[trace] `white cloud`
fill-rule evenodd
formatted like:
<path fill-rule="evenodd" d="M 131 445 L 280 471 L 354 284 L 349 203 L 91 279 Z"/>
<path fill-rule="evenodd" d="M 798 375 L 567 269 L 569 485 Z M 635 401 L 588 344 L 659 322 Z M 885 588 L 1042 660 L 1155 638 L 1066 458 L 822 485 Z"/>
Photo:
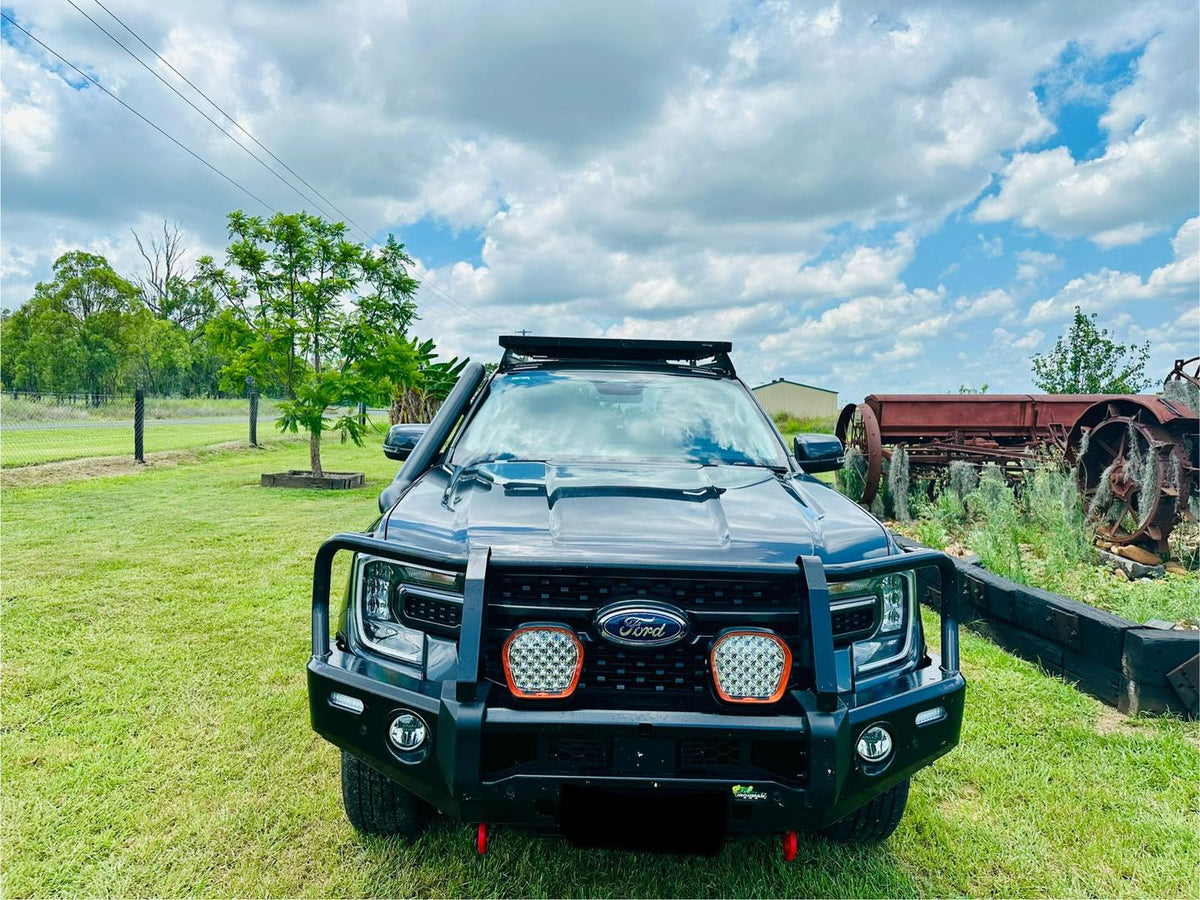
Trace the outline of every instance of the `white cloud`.
<path fill-rule="evenodd" d="M 897 12 L 851 1 L 814 7 L 707 0 L 700 4 L 583 3 L 514 5 L 318 3 L 299 16 L 275 4 L 237 4 L 219 18 L 197 0 L 168 4 L 130 0 L 121 16 L 355 221 L 373 233 L 431 219 L 483 239 L 482 258 L 417 271 L 478 316 L 427 287 L 420 328 L 451 352 L 493 358 L 497 330 L 653 336 L 731 336 L 747 374 L 791 374 L 849 390 L 905 385 L 935 388 L 944 375 L 926 361 L 965 334 L 972 340 L 1014 315 L 1049 259 L 1020 259 L 1022 285 L 984 285 L 961 295 L 912 281 L 923 239 L 964 211 L 1001 171 L 1001 194 L 980 206 L 1055 233 L 1087 233 L 1103 244 L 1126 241 L 1196 212 L 1186 176 L 1167 199 L 1158 186 L 1189 152 L 1195 170 L 1194 28 L 1179 7 L 1070 2 L 1003 8 L 914 3 Z M 4 305 L 17 305 L 47 272 L 57 246 L 102 246 L 125 271 L 136 263 L 127 229 L 167 218 L 184 223 L 195 251 L 223 247 L 225 212 L 257 206 L 92 88 L 74 90 L 45 56 L 15 37 L 1 47 Z M 296 209 L 299 199 L 133 63 L 68 6 L 15 0 L 11 14 L 274 207 Z M 1112 49 L 1153 34 L 1133 82 L 1113 97 L 1104 122 L 1112 139 L 1101 166 L 1029 152 L 1054 129 L 1031 89 L 1071 42 Z M 942 278 L 970 276 L 966 259 L 936 262 Z M 984 248 L 1001 255 L 1006 241 L 996 236 Z"/>
<path fill-rule="evenodd" d="M 1105 153 L 1097 159 L 1076 161 L 1064 145 L 1036 152 L 1018 152 L 1001 172 L 999 192 L 981 201 L 974 215 L 977 222 L 1015 221 L 1063 237 L 1087 236 L 1101 248 L 1137 243 L 1194 210 L 1200 183 L 1197 164 L 1200 142 L 1197 108 L 1200 102 L 1196 79 L 1180 73 L 1197 71 L 1195 6 L 1190 14 L 1150 40 L 1138 65 L 1133 84 L 1116 94 L 1101 122 L 1110 134 Z"/>
<path fill-rule="evenodd" d="M 1052 252 L 1047 252 L 1028 249 L 1016 252 L 1015 256 L 1018 261 L 1016 276 L 1019 281 L 1035 281 L 1050 271 L 1062 268 L 1062 260 Z"/>
<path fill-rule="evenodd" d="M 956 316 L 959 321 L 966 321 L 982 317 L 993 317 L 1006 314 L 1015 308 L 1015 300 L 1008 291 L 1001 289 L 994 289 L 976 297 L 961 297 L 955 303 Z"/>
<path fill-rule="evenodd" d="M 989 258 L 998 258 L 1004 254 L 1004 246 L 1003 239 L 999 236 L 989 239 L 980 234 L 978 237 L 980 242 L 981 248 L 985 256 Z"/>
<path fill-rule="evenodd" d="M 1138 305 L 1161 304 L 1171 301 L 1194 306 L 1200 302 L 1200 217 L 1192 217 L 1181 226 L 1173 240 L 1174 260 L 1154 270 L 1146 280 L 1136 274 L 1106 268 L 1072 279 L 1054 295 L 1032 304 L 1026 320 L 1032 324 L 1067 319 L 1076 305 L 1086 312 L 1106 311 Z"/>

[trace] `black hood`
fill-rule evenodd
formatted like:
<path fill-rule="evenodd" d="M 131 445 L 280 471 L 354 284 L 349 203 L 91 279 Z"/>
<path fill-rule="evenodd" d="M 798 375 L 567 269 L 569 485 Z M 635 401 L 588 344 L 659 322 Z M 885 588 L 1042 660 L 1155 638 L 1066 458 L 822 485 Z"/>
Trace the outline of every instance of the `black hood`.
<path fill-rule="evenodd" d="M 791 563 L 800 555 L 816 555 L 827 563 L 882 557 L 894 552 L 882 524 L 848 499 L 813 478 L 756 467 L 635 464 L 557 464 L 534 462 L 497 462 L 466 468 L 435 467 L 424 474 L 383 518 L 384 536 L 438 551 L 465 555 L 472 546 L 489 545 L 495 557 L 625 561 L 636 567 L 663 562 L 716 564 Z"/>

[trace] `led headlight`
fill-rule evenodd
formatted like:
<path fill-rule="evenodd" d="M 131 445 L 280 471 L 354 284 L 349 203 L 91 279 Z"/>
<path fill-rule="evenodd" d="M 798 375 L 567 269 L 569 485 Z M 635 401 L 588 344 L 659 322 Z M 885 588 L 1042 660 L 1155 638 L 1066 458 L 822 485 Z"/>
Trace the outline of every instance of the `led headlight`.
<path fill-rule="evenodd" d="M 743 703 L 771 703 L 780 699 L 785 692 L 791 668 L 791 653 L 783 639 L 768 630 L 747 630 L 727 631 L 716 639 L 710 651 L 710 665 L 717 694 L 725 701 Z"/>
<path fill-rule="evenodd" d="M 905 654 L 915 625 L 915 617 L 912 611 L 912 572 L 888 574 L 860 580 L 829 584 L 831 604 L 862 598 L 874 598 L 878 612 L 875 632 L 867 639 L 856 641 L 853 645 L 854 668 L 860 674 L 872 671 L 893 662 Z"/>
<path fill-rule="evenodd" d="M 359 561 L 356 616 L 359 624 L 361 639 L 368 647 L 388 656 L 418 665 L 424 661 L 425 636 L 423 632 L 408 627 L 400 622 L 398 603 L 398 591 L 401 585 L 410 584 L 431 586 L 450 591 L 461 592 L 463 581 L 462 574 L 445 572 L 363 556 Z"/>
<path fill-rule="evenodd" d="M 515 697 L 550 699 L 569 697 L 578 684 L 583 662 L 583 646 L 573 631 L 564 626 L 554 625 L 531 625 L 519 628 L 512 632 L 504 643 L 502 651 L 503 666 L 508 686 Z"/>

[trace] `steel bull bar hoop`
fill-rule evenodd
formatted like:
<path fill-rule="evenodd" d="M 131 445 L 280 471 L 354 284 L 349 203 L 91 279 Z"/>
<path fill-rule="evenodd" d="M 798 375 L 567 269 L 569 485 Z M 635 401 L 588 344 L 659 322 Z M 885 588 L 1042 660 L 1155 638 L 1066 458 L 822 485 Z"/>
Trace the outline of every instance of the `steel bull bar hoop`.
<path fill-rule="evenodd" d="M 327 539 L 318 550 L 314 563 L 312 602 L 312 621 L 313 657 L 326 662 L 330 656 L 330 622 L 329 599 L 331 584 L 333 559 L 340 550 L 369 554 L 397 562 L 424 565 L 434 564 L 460 569 L 466 567 L 466 560 L 458 556 L 434 552 L 393 540 L 382 540 L 362 533 L 339 533 Z"/>
<path fill-rule="evenodd" d="M 941 628 L 941 670 L 949 676 L 959 671 L 958 619 L 958 600 L 961 590 L 961 575 L 949 556 L 935 550 L 920 550 L 902 553 L 877 560 L 866 560 L 826 565 L 823 574 L 826 581 L 835 583 L 929 567 L 937 567 L 941 581 L 940 604 Z"/>

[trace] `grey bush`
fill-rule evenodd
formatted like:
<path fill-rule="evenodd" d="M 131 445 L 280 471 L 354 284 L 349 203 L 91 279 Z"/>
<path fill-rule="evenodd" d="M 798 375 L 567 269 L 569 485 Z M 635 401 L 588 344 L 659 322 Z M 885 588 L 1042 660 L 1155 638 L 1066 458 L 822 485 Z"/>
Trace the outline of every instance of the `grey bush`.
<path fill-rule="evenodd" d="M 911 522 L 911 515 L 909 509 L 910 472 L 907 453 L 903 446 L 898 446 L 893 451 L 888 476 L 888 482 L 892 499 L 893 513 L 896 519 L 902 522 Z"/>

